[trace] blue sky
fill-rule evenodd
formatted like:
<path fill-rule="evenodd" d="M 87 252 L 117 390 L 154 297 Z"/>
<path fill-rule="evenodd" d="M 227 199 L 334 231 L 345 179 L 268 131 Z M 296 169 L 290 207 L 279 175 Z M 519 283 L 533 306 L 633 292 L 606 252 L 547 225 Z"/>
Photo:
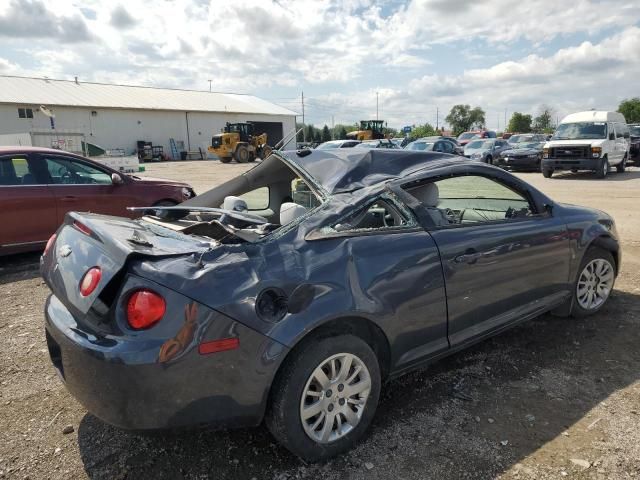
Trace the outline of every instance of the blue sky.
<path fill-rule="evenodd" d="M 514 110 L 535 115 L 544 104 L 553 108 L 558 116 L 588 108 L 615 109 L 622 99 L 640 95 L 640 7 L 632 0 L 574 0 L 570 3 L 547 0 L 528 2 L 504 0 L 391 0 L 375 2 L 367 0 L 290 1 L 144 0 L 129 2 L 86 0 L 7 0 L 0 3 L 0 74 L 72 79 L 76 74 L 80 80 L 207 90 L 211 78 L 214 90 L 253 94 L 301 112 L 300 95 L 304 90 L 306 121 L 317 125 L 352 122 L 376 116 L 376 91 L 379 99 L 379 116 L 395 127 L 426 122 L 435 124 L 438 109 L 440 125 L 453 104 L 464 103 L 484 108 L 489 128 L 501 128 Z"/>

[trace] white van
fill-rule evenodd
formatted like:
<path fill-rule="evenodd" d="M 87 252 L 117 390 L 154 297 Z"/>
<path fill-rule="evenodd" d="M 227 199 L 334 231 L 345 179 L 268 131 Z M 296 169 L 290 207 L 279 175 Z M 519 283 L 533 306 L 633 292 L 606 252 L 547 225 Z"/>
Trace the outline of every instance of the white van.
<path fill-rule="evenodd" d="M 552 138 L 545 144 L 543 152 L 542 171 L 544 177 L 550 178 L 556 170 L 568 170 L 575 172 L 582 170 L 594 171 L 598 178 L 604 178 L 611 167 L 615 166 L 618 172 L 624 172 L 629 157 L 630 139 L 630 132 L 623 115 L 617 112 L 597 111 L 587 111 L 567 115 L 558 126 Z"/>

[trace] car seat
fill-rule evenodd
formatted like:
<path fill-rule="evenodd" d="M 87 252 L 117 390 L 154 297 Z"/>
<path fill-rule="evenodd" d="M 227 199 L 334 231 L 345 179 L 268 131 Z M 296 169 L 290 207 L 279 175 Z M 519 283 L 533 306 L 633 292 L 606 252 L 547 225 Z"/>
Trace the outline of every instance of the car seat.
<path fill-rule="evenodd" d="M 306 213 L 307 209 L 304 207 L 295 203 L 290 202 L 286 202 L 281 205 L 280 210 L 280 224 L 283 225 L 290 223 Z"/>
<path fill-rule="evenodd" d="M 433 221 L 438 226 L 448 225 L 451 223 L 444 211 L 438 208 L 439 200 L 439 187 L 434 183 L 429 183 L 411 190 L 410 193 L 424 205 Z"/>

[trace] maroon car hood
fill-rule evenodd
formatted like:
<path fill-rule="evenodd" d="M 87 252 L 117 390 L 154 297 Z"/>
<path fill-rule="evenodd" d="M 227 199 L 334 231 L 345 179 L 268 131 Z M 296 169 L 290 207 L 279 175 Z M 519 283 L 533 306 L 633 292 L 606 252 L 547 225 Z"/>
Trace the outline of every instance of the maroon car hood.
<path fill-rule="evenodd" d="M 190 187 L 186 182 L 177 181 L 163 178 L 149 177 L 145 176 L 145 177 L 130 176 L 134 181 L 147 184 L 168 185 L 178 186 L 183 187 Z"/>

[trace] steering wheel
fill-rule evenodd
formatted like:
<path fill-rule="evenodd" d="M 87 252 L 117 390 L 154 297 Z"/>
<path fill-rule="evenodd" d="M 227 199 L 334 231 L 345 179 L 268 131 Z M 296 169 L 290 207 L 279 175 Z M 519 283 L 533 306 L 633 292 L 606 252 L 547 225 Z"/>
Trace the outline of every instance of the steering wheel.
<path fill-rule="evenodd" d="M 462 224 L 463 220 L 466 210 L 467 209 L 461 209 L 459 215 L 459 223 Z"/>
<path fill-rule="evenodd" d="M 63 167 L 62 166 L 60 170 L 65 170 L 60 174 L 61 182 L 62 183 L 72 183 L 73 179 L 73 174 L 67 169 Z"/>

